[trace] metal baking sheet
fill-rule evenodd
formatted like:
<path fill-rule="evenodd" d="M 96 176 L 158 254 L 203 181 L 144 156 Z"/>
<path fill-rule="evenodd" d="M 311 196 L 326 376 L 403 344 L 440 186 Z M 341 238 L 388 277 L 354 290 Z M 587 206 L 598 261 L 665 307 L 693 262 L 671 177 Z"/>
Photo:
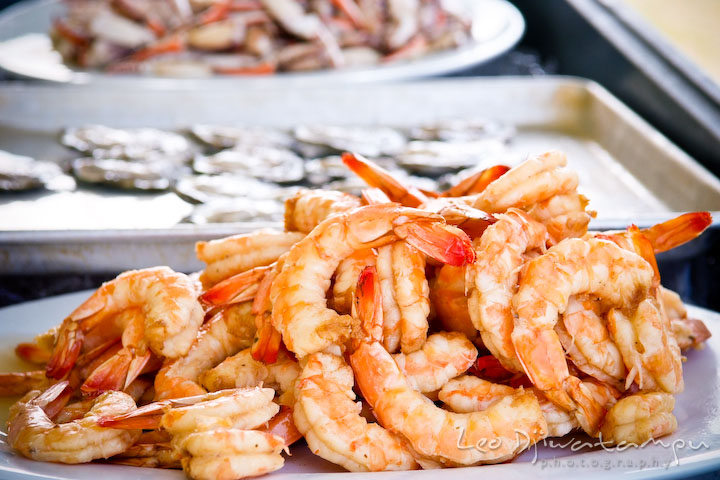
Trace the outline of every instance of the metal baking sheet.
<path fill-rule="evenodd" d="M 518 10 L 507 0 L 450 0 L 464 9 L 470 8 L 473 16 L 472 42 L 455 49 L 424 56 L 416 60 L 379 65 L 375 67 L 300 73 L 284 73 L 260 78 L 231 76 L 194 79 L 190 78 L 160 78 L 136 75 L 111 75 L 100 72 L 72 70 L 63 64 L 59 55 L 53 51 L 48 34 L 52 20 L 65 12 L 61 0 L 29 0 L 0 12 L 0 69 L 18 77 L 64 83 L 85 84 L 121 84 L 128 88 L 162 88 L 167 86 L 203 89 L 224 86 L 272 85 L 285 87 L 303 85 L 379 82 L 401 80 L 449 74 L 486 62 L 511 49 L 522 37 L 525 27 L 524 19 Z"/>
<path fill-rule="evenodd" d="M 99 123 L 117 127 L 148 126 L 179 130 L 193 123 L 260 125 L 289 128 L 299 124 L 378 125 L 405 127 L 445 119 L 482 117 L 516 126 L 518 131 L 509 156 L 496 161 L 518 164 L 528 154 L 554 148 L 567 152 L 570 167 L 580 173 L 581 191 L 591 199 L 591 208 L 598 211 L 598 222 L 621 224 L 649 218 L 669 218 L 673 212 L 695 210 L 720 210 L 720 182 L 597 84 L 580 79 L 562 77 L 526 78 L 451 79 L 414 83 L 295 90 L 267 88 L 195 90 L 191 89 L 143 90 L 130 92 L 111 88 L 10 85 L 0 87 L 0 149 L 47 158 L 58 153 L 55 136 L 62 127 Z M 37 193 L 0 196 L 0 263 L 2 272 L 114 271 L 163 263 L 187 272 L 199 267 L 192 249 L 193 241 L 256 229 L 258 224 L 189 226 L 175 224 L 191 207 L 170 194 L 118 194 L 97 190 L 80 193 Z M 47 223 L 41 224 L 40 211 Z"/>

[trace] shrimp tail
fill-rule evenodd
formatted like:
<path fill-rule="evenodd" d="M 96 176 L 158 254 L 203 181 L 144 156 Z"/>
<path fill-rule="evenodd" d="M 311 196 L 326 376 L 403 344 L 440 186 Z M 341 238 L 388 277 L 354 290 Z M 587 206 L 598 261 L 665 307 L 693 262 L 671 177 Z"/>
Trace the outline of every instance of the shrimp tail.
<path fill-rule="evenodd" d="M 286 446 L 289 446 L 295 442 L 302 438 L 302 434 L 298 431 L 293 419 L 293 410 L 290 406 L 281 405 L 280 410 L 272 419 L 257 430 L 281 437 L 284 441 Z"/>
<path fill-rule="evenodd" d="M 39 365 L 45 364 L 50 360 L 51 353 L 34 343 L 28 343 L 24 342 L 18 344 L 15 349 L 15 353 L 17 357 L 28 362 Z"/>
<path fill-rule="evenodd" d="M 258 330 L 255 340 L 252 346 L 251 353 L 254 360 L 270 364 L 276 363 L 282 338 L 280 332 L 273 327 L 269 319 L 263 314 L 262 326 Z"/>
<path fill-rule="evenodd" d="M 435 222 L 429 223 L 406 223 L 395 229 L 406 242 L 433 259 L 452 266 L 462 266 L 473 263 L 475 259 L 475 254 L 470 237 L 459 228 Z"/>
<path fill-rule="evenodd" d="M 702 212 L 693 212 L 681 215 L 665 222 L 655 225 L 647 229 L 641 230 L 641 233 L 648 238 L 653 246 L 655 253 L 660 253 L 675 248 L 696 238 L 712 224 L 712 216 L 710 212 L 704 211 Z"/>
<path fill-rule="evenodd" d="M 129 365 L 123 388 L 123 390 L 127 389 L 132 382 L 139 376 L 148 365 L 151 358 L 153 356 L 150 350 L 147 350 L 144 354 L 140 355 L 134 355 Z"/>
<path fill-rule="evenodd" d="M 360 320 L 360 326 L 366 341 L 372 342 L 376 341 L 381 342 L 383 334 L 383 325 L 382 294 L 375 266 L 367 266 L 361 273 L 359 277 L 353 305 L 353 316 L 357 316 Z"/>
<path fill-rule="evenodd" d="M 56 346 L 47 364 L 46 371 L 46 375 L 50 378 L 59 379 L 65 377 L 74 366 L 81 351 L 84 340 L 84 336 L 77 324 L 73 323 L 67 328 L 62 328 L 59 334 Z"/>
<path fill-rule="evenodd" d="M 172 405 L 172 402 L 168 400 L 156 402 L 138 408 L 130 412 L 118 415 L 106 416 L 98 418 L 98 425 L 102 427 L 133 430 L 133 429 L 156 430 L 160 425 L 161 419 L 167 407 Z M 190 398 L 200 398 L 199 397 L 187 397 Z"/>
<path fill-rule="evenodd" d="M 81 386 L 81 390 L 84 395 L 91 396 L 96 396 L 106 391 L 113 390 L 122 390 L 125 385 L 126 378 L 128 377 L 129 368 L 133 361 L 133 356 L 127 348 L 123 348 L 116 354 L 108 359 L 95 369 Z"/>
<path fill-rule="evenodd" d="M 0 374 L 0 397 L 8 396 L 23 395 L 32 390 L 44 388 L 48 384 L 48 379 L 45 375 L 44 370 L 36 370 L 38 371 L 4 373 Z"/>
<path fill-rule="evenodd" d="M 444 197 L 457 197 L 467 195 L 478 194 L 485 190 L 488 185 L 510 170 L 510 167 L 503 165 L 495 165 L 474 174 L 457 183 L 441 194 Z"/>
<path fill-rule="evenodd" d="M 369 205 L 375 205 L 387 203 L 392 203 L 392 202 L 386 193 L 382 189 L 371 187 L 373 188 L 367 188 L 362 190 L 361 195 L 364 204 Z"/>
<path fill-rule="evenodd" d="M 49 418 L 52 418 L 58 414 L 65 406 L 72 395 L 73 391 L 68 381 L 64 381 L 54 384 L 34 399 L 32 402 L 41 407 Z"/>
<path fill-rule="evenodd" d="M 503 367 L 503 366 L 498 359 L 491 355 L 478 356 L 468 372 L 485 380 L 489 380 L 498 383 L 509 379 L 515 375 Z"/>
<path fill-rule="evenodd" d="M 391 201 L 400 203 L 405 206 L 412 207 L 418 207 L 428 201 L 428 197 L 418 189 L 410 185 L 406 185 L 397 179 L 388 171 L 371 161 L 358 154 L 346 152 L 342 154 L 342 162 L 352 171 L 365 181 L 369 186 L 378 188 L 384 192 Z"/>
<path fill-rule="evenodd" d="M 261 266 L 235 275 L 215 285 L 200 296 L 200 300 L 206 304 L 215 306 L 220 305 L 227 305 L 252 300 L 257 293 L 260 279 L 263 277 L 270 267 L 266 266 Z"/>

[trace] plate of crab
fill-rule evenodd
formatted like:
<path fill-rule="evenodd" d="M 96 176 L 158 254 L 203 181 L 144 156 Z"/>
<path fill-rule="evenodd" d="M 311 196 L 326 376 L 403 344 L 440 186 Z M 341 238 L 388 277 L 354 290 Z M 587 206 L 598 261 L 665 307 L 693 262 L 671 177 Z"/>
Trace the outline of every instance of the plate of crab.
<path fill-rule="evenodd" d="M 13 306 L 0 311 L 3 350 L 36 365 L 35 370 L 0 374 L 0 394 L 13 398 L 0 448 L 0 472 L 12 478 L 179 478 L 208 479 L 236 479 L 267 474 L 280 478 L 301 474 L 342 477 L 342 471 L 363 472 L 452 469 L 412 474 L 454 479 L 471 467 L 508 479 L 526 475 L 549 477 L 599 476 L 613 468 L 637 478 L 688 475 L 720 466 L 720 384 L 717 372 L 719 314 L 684 304 L 678 295 L 662 286 L 655 255 L 694 240 L 713 222 L 709 212 L 687 213 L 647 228 L 603 232 L 587 230 L 593 215 L 587 199 L 577 192 L 578 178 L 561 152 L 551 151 L 529 158 L 514 168 L 497 166 L 475 173 L 443 193 L 420 190 L 397 179 L 361 155 L 345 153 L 342 161 L 369 184 L 360 196 L 329 190 L 302 190 L 286 201 L 285 230 L 264 230 L 196 243 L 196 256 L 207 265 L 202 271 L 187 275 L 163 266 L 127 271 L 97 289 Z"/>

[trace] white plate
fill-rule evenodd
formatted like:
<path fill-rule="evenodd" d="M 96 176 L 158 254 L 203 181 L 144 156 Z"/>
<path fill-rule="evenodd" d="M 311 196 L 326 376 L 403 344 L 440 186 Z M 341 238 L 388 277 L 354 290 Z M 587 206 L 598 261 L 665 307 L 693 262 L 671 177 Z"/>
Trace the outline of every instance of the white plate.
<path fill-rule="evenodd" d="M 522 36 L 525 25 L 523 17 L 513 5 L 505 0 L 450 0 L 460 3 L 463 8 L 472 8 L 474 21 L 472 32 L 474 41 L 459 48 L 429 55 L 413 61 L 391 63 L 370 68 L 320 71 L 303 73 L 283 73 L 260 78 L 231 76 L 196 79 L 174 79 L 132 75 L 110 75 L 102 73 L 74 71 L 63 65 L 59 54 L 52 49 L 48 34 L 52 19 L 61 16 L 64 10 L 61 0 L 29 0 L 0 12 L 0 69 L 22 77 L 67 83 L 78 83 L 137 82 L 139 86 L 156 87 L 172 85 L 193 88 L 222 83 L 237 84 L 299 84 L 316 85 L 320 82 L 338 82 L 359 83 L 401 80 L 446 74 L 458 71 L 490 60 L 512 48 Z"/>
<path fill-rule="evenodd" d="M 720 379 L 718 375 L 718 355 L 720 351 L 720 314 L 695 307 L 689 307 L 690 316 L 704 319 L 713 336 L 702 351 L 689 351 L 685 369 L 685 392 L 678 395 L 674 412 L 680 427 L 672 436 L 661 439 L 663 443 L 618 451 L 607 451 L 600 448 L 578 448 L 592 439 L 581 436 L 575 437 L 577 443 L 571 443 L 569 438 L 555 439 L 555 445 L 541 445 L 526 452 L 511 463 L 459 469 L 365 474 L 348 473 L 310 453 L 307 447 L 295 447 L 284 468 L 265 478 L 280 480 L 301 477 L 323 480 L 338 480 L 363 478 L 449 480 L 478 475 L 494 479 L 543 478 L 556 480 L 581 476 L 586 479 L 608 476 L 609 472 L 633 479 L 682 477 L 720 468 Z M 17 368 L 12 348 L 18 341 L 31 339 L 34 335 L 58 323 L 91 293 L 81 292 L 35 301 L 0 309 L 0 368 L 10 370 Z M 3 436 L 0 440 L 0 479 L 51 479 L 124 480 L 128 478 L 183 479 L 183 472 L 99 464 L 70 466 L 31 461 L 17 456 L 9 450 Z M 0 414 L 4 429 L 7 412 L 7 401 Z"/>

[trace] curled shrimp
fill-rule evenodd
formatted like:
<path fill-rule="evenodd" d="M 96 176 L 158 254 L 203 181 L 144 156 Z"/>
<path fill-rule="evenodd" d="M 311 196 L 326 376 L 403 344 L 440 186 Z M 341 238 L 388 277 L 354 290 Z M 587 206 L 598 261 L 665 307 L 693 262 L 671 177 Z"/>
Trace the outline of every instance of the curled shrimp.
<path fill-rule="evenodd" d="M 481 193 L 470 197 L 466 197 L 473 207 L 491 213 L 501 213 L 512 207 L 519 208 L 526 208 L 550 199 L 555 196 L 574 192 L 578 185 L 578 178 L 576 173 L 560 169 L 567 164 L 567 159 L 563 153 L 556 151 L 551 151 L 532 157 L 505 173 L 487 186 Z"/>
<path fill-rule="evenodd" d="M 384 204 L 364 207 L 328 218 L 289 251 L 284 266 L 273 283 L 270 291 L 273 327 L 280 331 L 287 348 L 301 357 L 349 339 L 356 324 L 349 315 L 341 315 L 327 308 L 325 295 L 329 288 L 332 275 L 343 258 L 360 249 L 381 246 L 403 239 L 431 256 L 447 263 L 461 265 L 474 259 L 469 239 L 461 231 L 445 225 L 440 217 L 418 210 L 400 207 L 394 204 Z"/>
<path fill-rule="evenodd" d="M 256 267 L 265 266 L 277 260 L 278 257 L 287 251 L 305 235 L 295 232 L 283 232 L 267 229 L 263 229 L 251 233 L 232 236 L 220 239 L 196 243 L 196 257 L 207 264 L 199 277 L 205 287 L 210 287 L 223 280 Z"/>
<path fill-rule="evenodd" d="M 52 409 L 57 410 L 57 403 L 66 393 L 68 382 L 59 382 L 44 392 L 32 391 L 11 407 L 8 423 L 8 442 L 11 447 L 25 457 L 35 460 L 75 464 L 89 462 L 95 459 L 107 458 L 122 452 L 133 444 L 140 434 L 140 430 L 126 430 L 120 431 L 101 427 L 97 423 L 98 418 L 105 415 L 122 414 L 135 409 L 135 403 L 130 396 L 121 392 L 108 392 L 95 399 L 91 408 L 82 418 L 63 424 L 57 424 L 50 419 L 55 415 Z"/>
<path fill-rule="evenodd" d="M 635 381 L 641 390 L 658 390 L 670 393 L 676 393 L 683 390 L 683 381 L 680 349 L 672 332 L 669 320 L 662 312 L 659 304 L 655 298 L 646 298 L 640 302 L 636 309 L 627 315 L 619 309 L 612 309 L 608 314 L 608 328 L 616 343 L 629 372 L 626 381 L 626 389 Z"/>
<path fill-rule="evenodd" d="M 566 238 L 581 237 L 587 233 L 588 225 L 595 212 L 586 210 L 588 199 L 584 196 L 575 192 L 571 192 L 557 195 L 532 205 L 527 210 L 528 214 L 533 218 L 546 226 L 548 232 L 554 243 Z"/>
<path fill-rule="evenodd" d="M 161 400 L 172 398 L 178 398 L 202 394 L 207 392 L 200 386 L 200 376 L 207 370 L 217 365 L 229 356 L 251 345 L 255 332 L 255 324 L 254 317 L 251 313 L 251 302 L 246 302 L 227 307 L 216 314 L 202 326 L 195 341 L 186 355 L 177 359 L 166 362 L 155 377 L 155 400 Z"/>
<path fill-rule="evenodd" d="M 255 360 L 252 356 L 250 349 L 246 349 L 233 356 L 227 358 L 214 368 L 208 370 L 201 375 L 199 379 L 203 386 L 210 391 L 232 388 L 256 387 L 261 385 L 274 389 L 280 396 L 280 404 L 293 403 L 283 401 L 283 394 L 287 393 L 292 394 L 294 383 L 300 373 L 301 369 L 297 362 L 287 354 L 281 350 L 276 361 L 270 364 Z"/>
<path fill-rule="evenodd" d="M 557 334 L 569 358 L 578 369 L 584 373 L 623 390 L 627 372 L 621 354 L 606 327 L 606 320 L 602 317 L 599 303 L 587 296 L 574 296 L 569 299 L 567 308 L 555 328 Z"/>
<path fill-rule="evenodd" d="M 294 410 L 294 417 L 296 426 L 306 439 L 313 453 L 327 460 L 340 465 L 351 471 L 407 470 L 418 468 L 412 452 L 402 438 L 386 430 L 378 424 L 368 423 L 360 414 L 361 408 L 353 391 L 353 373 L 342 357 L 327 353 L 313 353 L 309 357 L 296 386 L 296 404 Z"/>
<path fill-rule="evenodd" d="M 468 413 L 485 410 L 503 398 L 517 393 L 517 389 L 506 385 L 495 383 L 469 375 L 465 375 L 448 381 L 438 393 L 438 398 L 454 412 L 461 413 Z M 572 415 L 552 403 L 538 389 L 530 389 L 538 399 L 541 411 L 547 423 L 549 437 L 561 437 L 578 427 L 578 423 Z"/>
<path fill-rule="evenodd" d="M 711 334 L 707 327 L 702 320 L 689 318 L 685 307 L 679 295 L 671 290 L 660 286 L 659 297 L 665 312 L 670 320 L 673 333 L 681 350 L 686 350 L 690 348 L 699 349 L 703 347 L 705 341 L 710 338 Z"/>
<path fill-rule="evenodd" d="M 151 358 L 151 353 L 164 358 L 176 358 L 187 353 L 203 320 L 204 314 L 202 307 L 197 300 L 196 286 L 189 277 L 165 267 L 152 268 L 125 272 L 112 281 L 104 283 L 95 293 L 64 320 L 59 332 L 57 344 L 45 370 L 50 378 L 63 378 L 73 367 L 83 346 L 84 334 L 94 327 L 102 329 L 112 327 L 112 322 L 117 322 L 121 325 L 123 348 L 114 356 L 98 367 L 86 381 L 83 387 L 84 393 L 97 394 L 106 390 L 119 390 L 130 384 L 140 373 Z"/>
<path fill-rule="evenodd" d="M 336 191 L 316 189 L 311 190 L 303 189 L 285 201 L 285 230 L 292 232 L 310 233 L 314 228 L 331 215 L 346 212 L 362 205 L 359 198 L 349 194 Z"/>
<path fill-rule="evenodd" d="M 182 466 L 188 476 L 196 480 L 231 480 L 262 475 L 282 468 L 284 460 L 280 454 L 286 447 L 283 439 L 269 433 L 252 430 L 221 428 L 212 430 L 191 433 L 176 442 L 176 449 L 182 457 Z"/>
<path fill-rule="evenodd" d="M 193 432 L 219 428 L 255 429 L 269 421 L 279 410 L 279 406 L 273 402 L 274 392 L 271 388 L 250 388 L 225 390 L 184 398 L 163 400 L 146 405 L 126 414 L 103 416 L 97 420 L 100 426 L 118 429 L 134 429 L 141 428 L 146 430 L 162 428 L 173 436 L 183 436 Z"/>
<path fill-rule="evenodd" d="M 428 399 L 413 389 L 389 353 L 378 343 L 363 345 L 350 356 L 351 363 L 357 382 L 364 397 L 373 408 L 380 424 L 391 431 L 404 436 L 420 456 L 450 466 L 464 466 L 482 463 L 496 463 L 510 459 L 547 435 L 547 425 L 537 400 L 532 393 L 522 392 L 503 398 L 485 411 L 460 414 L 439 409 Z M 482 448 L 492 439 L 494 448 Z"/>
<path fill-rule="evenodd" d="M 477 356 L 477 349 L 463 334 L 456 332 L 439 332 L 429 336 L 421 349 L 409 354 L 394 354 L 393 358 L 404 375 L 414 389 L 424 393 L 437 391 L 451 379 L 463 373 L 472 366 Z"/>
<path fill-rule="evenodd" d="M 571 295 L 592 294 L 607 308 L 619 312 L 620 308 L 636 310 L 646 303 L 641 299 L 652 300 L 650 293 L 654 276 L 653 268 L 638 255 L 623 249 L 611 242 L 599 239 L 566 239 L 551 248 L 544 254 L 530 261 L 512 301 L 516 315 L 512 339 L 517 354 L 525 371 L 535 386 L 541 390 L 557 405 L 573 413 L 587 433 L 594 435 L 605 412 L 604 406 L 595 401 L 591 391 L 576 377 L 570 374 L 562 345 L 554 329 L 560 314 L 565 313 Z M 670 367 L 670 374 L 682 385 L 680 358 L 666 358 L 673 354 L 668 351 L 664 357 L 663 367 Z M 663 346 L 653 345 L 653 353 Z"/>
<path fill-rule="evenodd" d="M 602 440 L 618 444 L 642 445 L 649 440 L 670 434 L 677 429 L 677 421 L 672 412 L 675 402 L 672 395 L 660 392 L 650 392 L 631 395 L 620 400 L 608 411 L 601 428 Z"/>
<path fill-rule="evenodd" d="M 466 268 L 466 281 L 469 292 L 468 308 L 470 317 L 474 325 L 480 333 L 484 346 L 500 361 L 504 368 L 512 372 L 522 372 L 523 368 L 517 357 L 511 336 L 514 326 L 513 314 L 511 300 L 520 275 L 520 270 L 529 258 L 544 252 L 548 238 L 546 228 L 521 210 L 511 208 L 506 213 L 497 216 L 498 221 L 489 227 L 477 243 L 476 250 L 477 259 L 475 264 Z"/>

